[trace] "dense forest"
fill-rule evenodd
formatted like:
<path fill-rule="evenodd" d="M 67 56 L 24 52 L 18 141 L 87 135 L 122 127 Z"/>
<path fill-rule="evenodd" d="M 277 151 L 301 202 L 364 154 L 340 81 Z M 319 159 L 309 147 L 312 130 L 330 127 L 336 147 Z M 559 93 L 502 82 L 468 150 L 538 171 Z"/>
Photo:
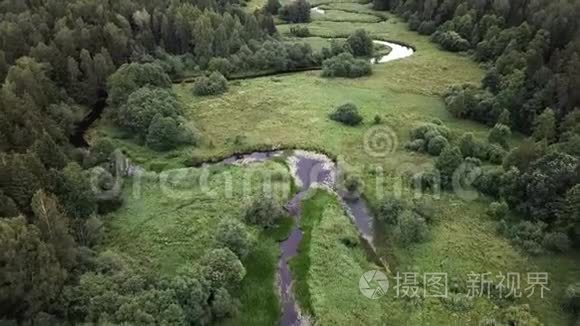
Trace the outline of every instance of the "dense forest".
<path fill-rule="evenodd" d="M 219 94 L 227 90 L 227 77 L 251 71 L 285 71 L 303 67 L 322 66 L 324 76 L 355 77 L 372 74 L 369 62 L 353 57 L 372 54 L 372 39 L 360 31 L 347 40 L 363 48 L 337 46 L 315 54 L 307 44 L 282 42 L 275 28 L 273 14 L 288 22 L 298 23 L 310 21 L 310 4 L 301 0 L 285 6 L 270 0 L 263 9 L 248 15 L 238 0 L 26 0 L 4 0 L 0 2 L 0 182 L 0 320 L 22 323 L 207 324 L 232 315 L 239 304 L 230 292 L 246 273 L 240 259 L 237 225 L 223 225 L 224 243 L 233 243 L 230 249 L 216 249 L 201 261 L 200 270 L 184 269 L 171 279 L 162 279 L 138 270 L 118 254 L 108 251 L 98 253 L 95 249 L 105 235 L 99 215 L 120 208 L 122 180 L 129 172 L 124 157 L 108 140 L 99 140 L 87 148 L 77 148 L 70 143 L 79 123 L 106 98 L 108 109 L 105 115 L 121 129 L 136 136 L 144 145 L 159 151 L 196 143 L 195 131 L 189 129 L 171 86 L 174 79 L 200 75 L 193 88 L 197 95 Z M 489 210 L 500 219 L 509 208 L 522 218 L 515 221 L 503 221 L 503 232 L 531 253 L 547 250 L 573 250 L 580 238 L 580 2 L 539 0 L 374 0 L 375 9 L 392 11 L 408 20 L 410 28 L 424 34 L 449 51 L 466 52 L 487 68 L 481 85 L 458 85 L 445 94 L 445 101 L 452 115 L 495 126 L 489 140 L 501 146 L 500 154 L 475 154 L 478 144 L 468 136 L 461 139 L 461 148 L 448 146 L 448 137 L 439 135 L 429 152 L 438 156 L 437 165 L 445 182 L 465 157 L 478 157 L 504 166 L 486 169 L 475 184 L 481 191 L 497 199 Z M 523 145 L 510 149 L 504 139 L 511 129 L 530 137 Z M 439 127 L 428 125 L 417 139 Z"/>
<path fill-rule="evenodd" d="M 580 168 L 578 161 L 580 142 L 580 98 L 578 94 L 580 87 L 580 1 L 515 1 L 501 0 L 487 1 L 433 0 L 385 1 L 377 0 L 372 4 L 376 9 L 394 11 L 409 22 L 409 28 L 429 36 L 445 50 L 466 53 L 485 67 L 487 72 L 480 85 L 455 85 L 444 96 L 448 110 L 456 117 L 475 120 L 493 127 L 489 135 L 489 145 L 476 140 L 470 132 L 456 139 L 457 146 L 449 146 L 450 140 L 449 129 L 434 124 L 421 126 L 412 132 L 408 149 L 428 152 L 438 157 L 436 166 L 442 188 L 451 188 L 453 174 L 465 159 L 476 158 L 476 166 L 487 160 L 503 167 L 486 169 L 474 182 L 475 187 L 498 200 L 490 208 L 490 214 L 502 222 L 499 230 L 530 253 L 537 254 L 545 250 L 566 251 L 580 242 L 580 217 L 578 209 L 580 201 Z M 530 137 L 517 148 L 510 148 L 505 140 L 513 129 Z M 509 207 L 522 218 L 517 220 L 503 220 Z M 432 187 L 433 171 L 428 171 L 422 186 Z"/>
<path fill-rule="evenodd" d="M 124 259 L 111 251 L 96 255 L 92 249 L 103 236 L 103 223 L 97 216 L 120 207 L 120 180 L 127 172 L 122 155 L 107 140 L 94 143 L 90 149 L 74 148 L 69 142 L 79 122 L 109 93 L 110 116 L 123 128 L 141 135 L 151 148 L 164 149 L 174 143 L 193 143 L 193 135 L 180 124 L 180 112 L 171 89 L 171 78 L 187 71 L 195 72 L 223 63 L 216 58 L 228 58 L 238 70 L 255 64 L 254 53 L 265 57 L 263 47 L 279 46 L 280 42 L 269 37 L 276 32 L 271 15 L 262 13 L 246 14 L 236 1 L 82 1 L 8 1 L 0 2 L 0 77 L 3 81 L 0 99 L 0 216 L 5 217 L 0 220 L 0 317 L 5 320 L 56 323 L 63 320 L 71 323 L 94 322 L 168 324 L 205 323 L 227 316 L 236 306 L 221 278 L 217 289 L 212 285 L 211 278 L 198 279 L 196 271 L 182 271 L 175 278 L 163 280 L 132 270 Z M 214 276 L 213 267 L 236 283 L 244 272 L 233 252 L 223 250 L 209 256 L 203 270 Z"/>

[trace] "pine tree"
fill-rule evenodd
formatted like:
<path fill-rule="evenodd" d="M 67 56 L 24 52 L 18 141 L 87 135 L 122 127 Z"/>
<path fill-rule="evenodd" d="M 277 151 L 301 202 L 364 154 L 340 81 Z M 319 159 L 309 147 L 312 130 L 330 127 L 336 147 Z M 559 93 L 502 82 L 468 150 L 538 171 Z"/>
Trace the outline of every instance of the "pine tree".
<path fill-rule="evenodd" d="M 14 155 L 11 157 L 5 157 L 2 168 L 3 172 L 2 176 L 1 185 L 6 195 L 12 198 L 22 212 L 28 212 L 31 198 L 37 190 L 41 188 L 41 184 L 35 174 L 28 168 L 23 155 Z"/>
<path fill-rule="evenodd" d="M 534 126 L 533 135 L 534 139 L 538 141 L 545 139 L 548 143 L 552 143 L 555 139 L 556 135 L 556 121 L 555 114 L 553 110 L 547 107 L 542 114 L 538 116 L 534 122 Z"/>
<path fill-rule="evenodd" d="M 55 255 L 52 246 L 42 241 L 40 232 L 36 226 L 27 223 L 24 217 L 8 219 L 0 219 L 0 260 L 2 266 L 0 273 L 0 315 L 9 319 L 23 319 L 48 308 L 48 304 L 58 296 L 66 278 L 66 272 L 60 265 Z"/>
<path fill-rule="evenodd" d="M 214 52 L 215 56 L 225 58 L 229 56 L 230 52 L 230 46 L 229 41 L 226 30 L 225 24 L 221 24 L 217 29 L 215 33 L 214 44 Z"/>
<path fill-rule="evenodd" d="M 45 136 L 35 142 L 34 149 L 33 149 L 35 153 L 47 169 L 54 168 L 59 170 L 65 167 L 68 161 L 65 155 L 49 135 L 45 134 Z"/>
<path fill-rule="evenodd" d="M 212 26 L 210 19 L 207 15 L 203 15 L 196 21 L 194 31 L 195 29 L 194 40 L 194 52 L 198 59 L 202 64 L 204 67 L 212 56 L 213 31 Z"/>

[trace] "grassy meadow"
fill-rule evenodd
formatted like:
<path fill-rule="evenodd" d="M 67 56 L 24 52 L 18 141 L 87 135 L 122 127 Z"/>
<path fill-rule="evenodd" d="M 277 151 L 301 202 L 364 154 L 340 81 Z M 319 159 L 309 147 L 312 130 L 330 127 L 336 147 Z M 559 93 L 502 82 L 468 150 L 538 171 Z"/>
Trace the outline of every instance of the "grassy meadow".
<path fill-rule="evenodd" d="M 248 167 L 224 166 L 207 169 L 198 168 L 167 170 L 160 174 L 148 172 L 141 177 L 129 179 L 124 191 L 125 204 L 120 210 L 107 217 L 107 236 L 103 246 L 114 250 L 130 257 L 146 271 L 161 276 L 172 276 L 182 267 L 193 264 L 214 246 L 215 226 L 223 219 L 241 219 L 244 206 L 264 190 L 265 179 L 273 178 L 272 189 L 282 203 L 287 201 L 292 192 L 291 179 L 286 166 L 275 161 Z M 242 303 L 239 318 L 227 321 L 233 325 L 245 324 L 252 325 L 272 325 L 277 321 L 279 312 L 278 296 L 276 286 L 276 269 L 279 252 L 278 242 L 286 238 L 293 221 L 287 217 L 278 227 L 267 231 L 250 230 L 255 240 L 253 249 L 243 261 L 247 274 L 237 294 Z"/>
<path fill-rule="evenodd" d="M 137 144 L 103 122 L 93 131 L 94 135 L 111 137 L 133 159 L 147 169 L 160 171 L 179 168 L 191 160 L 199 162 L 262 147 L 322 149 L 363 177 L 365 196 L 375 208 L 385 193 L 396 188 L 404 171 L 419 171 L 433 164 L 433 157 L 405 151 L 402 147 L 409 137 L 409 131 L 422 123 L 438 119 L 451 129 L 456 139 L 466 132 L 472 132 L 481 139 L 487 138 L 488 127 L 469 121 L 456 119 L 446 110 L 441 96 L 450 84 L 479 83 L 484 71 L 467 56 L 442 51 L 426 37 L 408 30 L 407 24 L 391 14 L 373 12 L 368 5 L 344 1 L 320 2 L 329 15 L 313 14 L 313 21 L 307 25 L 313 36 L 306 39 L 316 51 L 326 45 L 329 37 L 346 37 L 356 29 L 364 28 L 378 39 L 401 41 L 413 45 L 417 52 L 410 58 L 373 66 L 372 76 L 355 79 L 325 79 L 316 71 L 229 82 L 230 90 L 222 96 L 197 97 L 192 94 L 190 84 L 173 85 L 187 117 L 198 136 L 198 145 L 160 154 Z M 334 197 L 324 192 L 319 192 L 305 203 L 301 225 L 305 233 L 299 256 L 291 263 L 297 281 L 295 287 L 301 307 L 323 325 L 472 325 L 502 309 L 497 303 L 485 298 L 476 300 L 468 310 L 456 311 L 437 298 L 418 301 L 397 300 L 388 295 L 377 301 L 366 300 L 358 291 L 358 279 L 362 273 L 375 267 L 369 262 L 360 246 L 347 247 L 342 240 L 356 237 L 356 230 Z M 547 325 L 565 325 L 567 321 L 560 309 L 560 299 L 566 285 L 580 278 L 580 257 L 558 256 L 534 258 L 523 254 L 496 232 L 496 223 L 486 216 L 485 211 L 490 201 L 482 196 L 474 201 L 464 201 L 450 193 L 433 199 L 438 218 L 431 228 L 431 240 L 403 249 L 389 237 L 389 229 L 377 239 L 377 249 L 387 260 L 393 272 L 446 272 L 461 284 L 469 273 L 546 271 L 551 273 L 551 290 L 543 300 L 523 298 L 516 303 L 530 303 L 532 313 Z M 162 274 L 172 274 L 181 265 L 195 261 L 212 244 L 213 226 L 222 218 L 238 218 L 247 197 L 237 192 L 227 198 L 222 194 L 210 197 L 194 182 L 180 185 L 174 197 L 159 196 L 159 181 L 154 179 L 142 183 L 139 198 L 133 197 L 134 187 L 127 187 L 124 207 L 109 218 L 106 245 L 136 258 L 140 263 Z M 268 325 L 276 324 L 278 304 L 274 279 L 280 234 L 261 234 L 254 230 L 258 245 L 244 263 L 248 272 L 241 294 L 243 304 L 241 316 L 231 324 Z M 284 165 L 273 162 L 245 167 L 229 167 L 212 170 L 208 189 L 223 189 L 226 174 L 237 184 L 247 172 L 273 171 L 287 175 Z M 329 120 L 328 115 L 335 107 L 347 102 L 357 104 L 364 118 L 363 126 L 348 127 Z M 388 149 L 370 150 L 367 142 L 376 130 L 388 134 Z M 248 194 L 253 196 L 259 191 L 260 181 L 258 176 Z M 289 25 L 279 25 L 278 30 L 284 37 L 289 37 Z M 187 169 L 195 182 L 201 169 Z M 247 8 L 259 8 L 264 1 L 252 1 Z M 377 126 L 372 123 L 375 116 L 381 117 L 382 123 Z M 511 141 L 515 145 L 521 138 L 516 134 Z M 385 16 L 387 21 L 379 21 L 378 15 Z M 411 196 L 403 188 L 403 196 Z"/>

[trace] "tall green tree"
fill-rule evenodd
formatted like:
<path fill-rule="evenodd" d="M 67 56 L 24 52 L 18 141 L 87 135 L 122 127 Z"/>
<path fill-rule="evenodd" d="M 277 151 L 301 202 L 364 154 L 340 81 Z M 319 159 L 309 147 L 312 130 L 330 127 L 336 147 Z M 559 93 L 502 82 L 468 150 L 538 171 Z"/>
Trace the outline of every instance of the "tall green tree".
<path fill-rule="evenodd" d="M 31 207 L 34 215 L 33 222 L 38 228 L 42 236 L 43 241 L 49 244 L 54 248 L 54 252 L 59 261 L 60 265 L 66 269 L 70 269 L 75 266 L 77 262 L 78 250 L 69 226 L 69 218 L 65 215 L 58 202 L 57 198 L 53 195 L 40 190 L 32 197 Z"/>
<path fill-rule="evenodd" d="M 135 63 L 122 65 L 115 73 L 111 75 L 108 81 L 109 97 L 110 103 L 115 107 L 119 107 L 126 102 L 127 98 L 135 91 L 143 87 L 148 85 L 152 87 L 167 88 L 171 88 L 171 81 L 169 77 L 160 66 L 148 63 L 143 64 Z"/>
<path fill-rule="evenodd" d="M 534 139 L 539 140 L 545 140 L 549 143 L 554 142 L 556 135 L 556 121 L 555 114 L 553 110 L 549 108 L 546 108 L 543 113 L 538 116 L 534 122 L 534 128 L 533 135 Z"/>
<path fill-rule="evenodd" d="M 463 157 L 458 147 L 454 146 L 447 146 L 442 152 L 435 162 L 435 166 L 439 171 L 441 178 L 442 186 L 445 188 L 451 188 L 454 174 L 462 163 L 463 161 Z"/>
<path fill-rule="evenodd" d="M 4 248 L 0 252 L 0 302 L 0 315 L 17 320 L 26 320 L 32 317 L 37 313 L 48 308 L 49 303 L 57 297 L 63 285 L 67 275 L 66 271 L 60 265 L 52 246 L 43 241 L 40 230 L 34 225 L 28 224 L 23 216 L 9 219 L 0 219 L 0 248 Z"/>

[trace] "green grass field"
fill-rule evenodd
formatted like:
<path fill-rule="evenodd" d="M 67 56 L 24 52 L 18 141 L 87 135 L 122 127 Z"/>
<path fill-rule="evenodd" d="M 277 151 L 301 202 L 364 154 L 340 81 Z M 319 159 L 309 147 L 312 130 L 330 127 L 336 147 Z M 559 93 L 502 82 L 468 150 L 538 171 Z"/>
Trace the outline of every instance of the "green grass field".
<path fill-rule="evenodd" d="M 291 183 L 286 165 L 274 162 L 246 167 L 217 167 L 209 169 L 190 169 L 168 170 L 161 174 L 147 173 L 144 177 L 128 179 L 124 194 L 125 204 L 122 209 L 107 217 L 107 237 L 103 246 L 132 257 L 135 262 L 151 273 L 160 275 L 172 275 L 183 266 L 194 263 L 214 246 L 215 226 L 223 219 L 240 219 L 245 207 L 255 196 L 263 191 L 264 180 L 273 175 L 283 176 L 273 180 L 272 188 L 282 202 L 286 202 L 292 191 Z M 237 295 L 242 301 L 241 312 L 237 319 L 227 321 L 234 325 L 244 324 L 253 325 L 272 325 L 277 321 L 279 313 L 278 295 L 275 285 L 276 266 L 279 253 L 278 242 L 286 238 L 292 224 L 288 217 L 276 229 L 260 232 L 256 229 L 250 229 L 256 241 L 253 249 L 243 261 L 247 274 Z"/>
<path fill-rule="evenodd" d="M 382 12 L 388 19 L 377 24 L 359 19 L 373 13 L 369 5 L 347 2 L 321 2 L 339 22 L 315 17 L 308 27 L 313 36 L 306 39 L 316 50 L 325 46 L 329 37 L 347 37 L 354 29 L 365 28 L 376 38 L 401 41 L 413 45 L 417 51 L 411 58 L 374 66 L 372 76 L 356 79 L 323 79 L 317 71 L 231 82 L 229 93 L 214 97 L 194 97 L 190 85 L 174 85 L 175 90 L 184 106 L 186 116 L 199 137 L 199 145 L 161 154 L 134 143 L 103 122 L 93 135 L 110 137 L 136 161 L 150 169 L 160 170 L 181 167 L 187 160 L 201 161 L 229 155 L 234 152 L 264 147 L 293 147 L 324 150 L 363 176 L 365 196 L 373 206 L 378 205 L 384 193 L 396 189 L 402 173 L 407 170 L 420 171 L 434 162 L 431 157 L 402 150 L 412 127 L 440 118 L 458 138 L 465 132 L 472 132 L 479 138 L 485 138 L 489 130 L 486 126 L 452 117 L 446 110 L 440 96 L 452 84 L 479 83 L 484 71 L 467 56 L 442 51 L 426 37 L 411 32 L 399 18 Z M 493 300 L 477 299 L 469 310 L 457 312 L 437 298 L 414 302 L 387 297 L 377 301 L 370 301 L 360 295 L 357 284 L 361 273 L 373 267 L 359 247 L 347 248 L 340 242 L 342 238 L 356 236 L 355 229 L 332 197 L 322 192 L 306 203 L 302 226 L 307 234 L 301 253 L 292 264 L 297 280 L 296 291 L 304 310 L 312 313 L 320 324 L 355 325 L 384 324 L 409 325 L 476 325 L 478 320 L 492 315 L 501 308 Z M 467 273 L 550 271 L 550 291 L 545 299 L 523 298 L 517 303 L 529 303 L 533 314 L 547 325 L 566 325 L 567 318 L 560 308 L 560 299 L 566 286 L 580 279 L 580 259 L 576 256 L 527 257 L 495 231 L 497 225 L 484 214 L 489 199 L 481 197 L 474 201 L 463 201 L 452 194 L 444 194 L 434 201 L 437 210 L 437 221 L 431 228 L 431 240 L 403 249 L 390 238 L 388 230 L 377 242 L 378 252 L 387 258 L 392 271 L 446 272 L 454 279 L 465 280 Z M 110 219 L 107 246 L 134 256 L 143 264 L 162 273 L 171 273 L 180 265 L 200 257 L 212 240 L 212 227 L 219 218 L 236 217 L 244 203 L 243 196 L 207 198 L 186 187 L 189 194 L 170 199 L 158 197 L 156 181 L 143 185 L 141 199 L 131 198 L 132 187 L 128 189 L 124 208 Z M 267 325 L 276 319 L 277 300 L 274 294 L 273 276 L 278 249 L 274 236 L 255 234 L 262 240 L 246 263 L 249 273 L 240 295 L 245 304 L 238 323 Z M 364 125 L 354 128 L 340 125 L 328 119 L 328 115 L 336 106 L 350 101 L 359 107 L 364 118 Z M 387 131 L 391 141 L 387 155 L 378 157 L 364 145 L 376 127 L 371 123 L 377 114 L 384 120 L 379 127 Z M 236 178 L 245 170 L 283 169 L 280 165 L 273 163 L 245 168 L 232 167 L 227 169 Z M 277 29 L 287 37 L 290 26 L 281 24 Z M 220 188 L 219 176 L 226 172 L 216 172 L 215 187 Z M 522 138 L 516 134 L 511 141 L 515 145 Z M 408 198 L 412 194 L 403 187 L 403 196 Z M 251 1 L 248 7 L 261 5 Z"/>

